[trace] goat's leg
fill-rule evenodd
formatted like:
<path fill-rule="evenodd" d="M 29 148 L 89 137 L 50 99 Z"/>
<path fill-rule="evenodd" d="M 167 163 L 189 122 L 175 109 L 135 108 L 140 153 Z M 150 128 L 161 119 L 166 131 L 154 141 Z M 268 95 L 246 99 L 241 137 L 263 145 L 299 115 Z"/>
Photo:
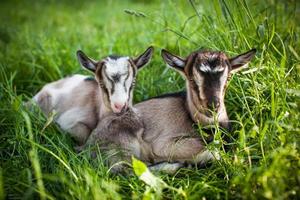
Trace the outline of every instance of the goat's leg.
<path fill-rule="evenodd" d="M 126 150 L 119 149 L 121 148 L 119 147 L 115 147 L 117 148 L 112 148 L 108 151 L 104 153 L 108 156 L 107 160 L 108 158 L 107 162 L 111 172 L 114 173 L 123 173 L 130 169 L 129 166 L 129 165 L 131 162 L 131 156 L 132 154 Z"/>
<path fill-rule="evenodd" d="M 41 91 L 33 97 L 32 101 L 27 103 L 27 107 L 32 106 L 33 102 L 38 105 L 45 115 L 48 116 L 49 114 L 53 109 L 52 100 L 52 96 L 47 92 L 43 90 Z"/>
<path fill-rule="evenodd" d="M 152 171 L 156 172 L 156 171 L 165 173 L 173 175 L 171 174 L 173 174 L 181 168 L 182 168 L 186 165 L 183 163 L 177 162 L 173 163 L 163 162 L 161 163 L 160 163 L 148 166 L 149 170 Z"/>
<path fill-rule="evenodd" d="M 66 131 L 74 138 L 77 143 L 79 147 L 84 145 L 91 132 L 90 128 L 83 123 L 80 122 L 78 123 Z"/>
<path fill-rule="evenodd" d="M 178 137 L 174 138 L 167 138 L 157 143 L 153 149 L 155 149 L 155 154 L 166 161 L 171 162 L 185 162 L 199 164 L 203 164 L 210 160 L 213 160 L 215 157 L 212 152 L 206 149 L 205 145 L 203 143 L 200 138 L 196 137 Z"/>

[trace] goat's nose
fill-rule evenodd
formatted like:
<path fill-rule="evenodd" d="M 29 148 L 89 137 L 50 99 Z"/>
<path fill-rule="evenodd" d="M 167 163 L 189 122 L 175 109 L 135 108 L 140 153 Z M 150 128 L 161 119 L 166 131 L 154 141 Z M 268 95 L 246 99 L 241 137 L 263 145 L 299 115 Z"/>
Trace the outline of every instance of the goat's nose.
<path fill-rule="evenodd" d="M 116 103 L 114 103 L 114 107 L 117 112 L 121 112 L 126 106 L 126 104 Z"/>
<path fill-rule="evenodd" d="M 213 96 L 209 101 L 208 104 L 208 108 L 211 110 L 218 110 L 220 106 L 220 102 L 218 97 Z"/>

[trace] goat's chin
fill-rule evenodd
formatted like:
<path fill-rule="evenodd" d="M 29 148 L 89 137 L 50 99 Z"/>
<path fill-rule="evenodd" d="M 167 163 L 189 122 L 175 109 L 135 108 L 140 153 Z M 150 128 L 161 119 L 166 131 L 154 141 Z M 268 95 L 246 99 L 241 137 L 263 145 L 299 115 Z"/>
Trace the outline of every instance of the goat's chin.
<path fill-rule="evenodd" d="M 128 111 L 132 108 L 128 107 L 124 109 L 123 109 L 120 111 L 113 111 L 112 109 L 112 111 L 115 116 L 119 116 L 126 115 L 127 112 L 128 114 Z"/>
<path fill-rule="evenodd" d="M 195 122 L 197 122 L 203 125 L 212 125 L 216 124 L 216 123 L 220 125 L 221 127 L 226 128 L 228 127 L 229 122 L 228 122 L 229 120 L 227 116 L 226 110 L 219 110 L 219 111 L 214 113 L 208 110 L 207 110 L 203 112 L 199 111 L 193 116 Z"/>

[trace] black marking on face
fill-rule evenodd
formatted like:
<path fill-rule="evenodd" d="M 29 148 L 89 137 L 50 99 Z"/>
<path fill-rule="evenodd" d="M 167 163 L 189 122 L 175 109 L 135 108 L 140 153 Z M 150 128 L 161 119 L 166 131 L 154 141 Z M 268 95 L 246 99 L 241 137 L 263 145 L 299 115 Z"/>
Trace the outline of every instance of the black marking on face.
<path fill-rule="evenodd" d="M 103 73 L 102 75 L 103 71 L 103 67 L 104 69 L 105 67 L 103 64 L 100 69 L 99 67 L 99 71 L 97 71 L 97 74 L 99 78 L 99 84 L 101 88 L 102 88 L 104 93 L 107 97 L 108 98 L 110 98 L 110 95 L 108 90 L 106 86 L 105 85 L 104 83 L 103 85 Z"/>
<path fill-rule="evenodd" d="M 201 73 L 204 80 L 203 83 L 203 88 L 204 94 L 207 100 L 210 101 L 211 98 L 215 96 L 216 96 L 216 92 L 222 90 L 221 85 L 220 79 L 223 73 L 224 72 L 211 73 L 207 72 L 209 73 Z"/>
<path fill-rule="evenodd" d="M 133 77 L 136 77 L 137 71 L 136 67 L 133 60 L 131 59 L 127 60 L 129 61 L 130 65 L 129 65 L 131 68 L 133 72 Z"/>
<path fill-rule="evenodd" d="M 112 76 L 112 78 L 113 82 L 117 83 L 118 81 L 119 83 L 121 75 L 120 74 L 116 74 Z"/>
<path fill-rule="evenodd" d="M 109 55 L 108 57 L 113 60 L 116 60 L 122 57 L 123 56 L 117 55 Z"/>
<path fill-rule="evenodd" d="M 204 63 L 202 63 L 210 67 L 211 69 L 212 70 L 213 70 L 221 65 L 221 60 L 217 58 L 210 58 Z"/>
<path fill-rule="evenodd" d="M 129 75 L 129 71 L 128 71 L 125 78 L 123 85 L 125 92 L 127 92 L 126 83 L 127 79 L 128 81 Z"/>

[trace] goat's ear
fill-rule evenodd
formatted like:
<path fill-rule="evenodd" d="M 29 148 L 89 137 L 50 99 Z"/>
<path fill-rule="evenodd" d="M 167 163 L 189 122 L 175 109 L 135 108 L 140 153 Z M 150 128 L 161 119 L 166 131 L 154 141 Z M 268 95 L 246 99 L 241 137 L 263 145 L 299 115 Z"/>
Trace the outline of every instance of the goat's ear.
<path fill-rule="evenodd" d="M 87 56 L 80 50 L 78 50 L 76 54 L 77 54 L 77 56 L 78 60 L 82 67 L 91 71 L 94 72 L 96 71 L 96 61 L 95 61 Z"/>
<path fill-rule="evenodd" d="M 248 64 L 254 56 L 256 52 L 256 49 L 253 49 L 245 53 L 239 55 L 235 57 L 229 59 L 231 66 L 231 71 L 232 73 L 236 72 L 240 70 Z"/>
<path fill-rule="evenodd" d="M 133 59 L 133 61 L 137 67 L 139 69 L 144 66 L 150 61 L 153 54 L 154 48 L 151 46 L 147 48 L 147 50 L 137 57 L 138 58 Z"/>
<path fill-rule="evenodd" d="M 173 54 L 164 49 L 161 51 L 161 55 L 163 59 L 168 65 L 169 66 L 176 69 L 176 70 L 180 70 L 178 71 L 182 72 L 184 71 L 185 64 L 185 60 L 181 58 L 180 57 Z"/>

